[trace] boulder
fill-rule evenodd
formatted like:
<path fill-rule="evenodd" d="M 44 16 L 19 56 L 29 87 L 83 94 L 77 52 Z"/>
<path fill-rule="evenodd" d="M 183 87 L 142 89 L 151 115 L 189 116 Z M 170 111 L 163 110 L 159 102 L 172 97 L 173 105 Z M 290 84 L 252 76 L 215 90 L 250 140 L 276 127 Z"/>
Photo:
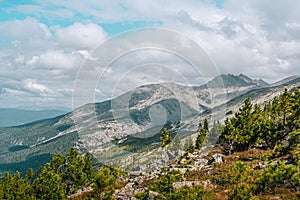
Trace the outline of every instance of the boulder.
<path fill-rule="evenodd" d="M 222 163 L 223 161 L 223 159 L 224 155 L 219 153 L 215 153 L 217 154 L 213 154 L 212 158 L 208 161 L 209 166 L 210 165 L 215 162 L 216 163 Z"/>

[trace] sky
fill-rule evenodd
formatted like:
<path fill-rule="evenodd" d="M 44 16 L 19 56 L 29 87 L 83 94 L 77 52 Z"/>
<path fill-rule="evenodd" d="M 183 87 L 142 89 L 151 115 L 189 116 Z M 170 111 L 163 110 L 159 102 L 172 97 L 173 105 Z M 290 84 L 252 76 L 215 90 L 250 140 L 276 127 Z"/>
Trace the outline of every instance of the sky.
<path fill-rule="evenodd" d="M 98 0 L 87 0 L 83 1 L 75 0 L 22 0 L 10 1 L 0 0 L 0 107 L 31 109 L 46 109 L 50 108 L 71 110 L 72 106 L 72 97 L 77 73 L 85 59 L 102 43 L 127 31 L 149 27 L 163 28 L 181 33 L 199 44 L 207 53 L 216 65 L 220 73 L 245 74 L 252 78 L 260 78 L 272 83 L 296 74 L 300 74 L 300 0 L 243 0 L 188 0 L 184 1 L 174 0 L 155 0 L 151 1 L 131 0 L 114 0 L 110 1 Z M 129 76 L 122 84 L 122 90 L 127 90 L 134 85 L 144 85 L 143 79 L 133 78 L 137 75 L 129 71 L 119 70 L 119 74 L 114 71 L 110 73 L 119 77 Z M 116 86 L 107 82 L 104 90 L 99 92 L 99 101 L 109 98 L 108 91 Z M 118 67 L 120 68 L 131 63 L 133 58 L 145 57 L 146 53 L 142 55 L 132 55 L 131 59 L 124 59 Z M 147 73 L 150 66 L 144 70 L 139 69 L 137 73 Z M 174 58 L 171 62 L 181 63 Z M 135 84 L 128 84 L 128 79 Z M 162 61 L 165 66 L 169 63 Z"/>

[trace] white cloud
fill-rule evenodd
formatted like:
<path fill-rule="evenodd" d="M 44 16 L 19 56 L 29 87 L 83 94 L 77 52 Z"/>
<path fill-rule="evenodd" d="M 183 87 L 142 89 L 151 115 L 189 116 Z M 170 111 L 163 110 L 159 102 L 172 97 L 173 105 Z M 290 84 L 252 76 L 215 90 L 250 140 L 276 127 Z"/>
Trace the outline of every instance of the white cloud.
<path fill-rule="evenodd" d="M 34 18 L 28 17 L 23 20 L 17 20 L 2 22 L 0 22 L 0 36 L 5 37 L 13 38 L 16 40 L 21 40 L 40 39 L 48 39 L 51 37 L 51 33 L 46 25 L 39 22 Z"/>
<path fill-rule="evenodd" d="M 300 73 L 299 67 L 300 63 L 300 2 L 293 0 L 280 0 L 276 1 L 266 0 L 225 0 L 222 9 L 215 7 L 211 0 L 166 1 L 162 0 L 152 1 L 127 0 L 107 1 L 90 0 L 86 1 L 79 1 L 37 0 L 38 5 L 19 5 L 9 11 L 12 12 L 29 14 L 36 17 L 28 17 L 23 20 L 11 20 L 4 22 L 0 22 L 0 37 L 9 38 L 9 41 L 4 40 L 0 48 L 0 88 L 16 93 L 25 89 L 37 95 L 49 94 L 69 98 L 71 93 L 76 72 L 84 59 L 90 56 L 90 51 L 102 42 L 108 37 L 106 31 L 98 24 L 103 23 L 143 21 L 160 21 L 162 26 L 185 34 L 200 44 L 210 54 L 222 73 L 244 73 L 255 78 L 263 78 L 270 82 L 276 81 L 287 76 Z M 76 22 L 68 26 L 57 25 L 50 27 L 37 20 L 45 18 L 51 22 L 62 20 Z M 118 72 L 111 70 L 112 77 L 117 76 L 127 71 L 123 61 L 123 69 Z M 143 78 L 137 78 L 136 83 L 141 85 Z M 111 87 L 108 82 L 106 86 L 108 91 Z M 160 61 L 166 63 L 165 58 Z"/>
<path fill-rule="evenodd" d="M 53 94 L 53 91 L 52 91 L 46 86 L 42 84 L 38 83 L 37 82 L 36 80 L 28 79 L 27 79 L 23 81 L 23 87 L 25 91 L 31 92 L 35 94 L 41 95 L 43 96 Z"/>
<path fill-rule="evenodd" d="M 106 39 L 107 36 L 104 30 L 99 26 L 93 23 L 84 24 L 80 23 L 74 23 L 73 25 L 57 30 L 56 33 L 57 40 L 61 46 L 65 48 L 68 47 L 80 49 L 92 49 L 94 48 Z"/>
<path fill-rule="evenodd" d="M 79 64 L 82 60 L 82 57 L 79 57 L 80 55 L 73 53 L 68 53 L 63 51 L 53 50 L 48 50 L 48 51 L 41 54 L 37 56 L 33 56 L 27 63 L 31 65 L 35 65 L 37 67 L 42 68 L 40 67 L 51 69 L 62 69 L 66 68 L 66 69 L 70 68 L 74 68 L 78 66 L 78 62 Z"/>
<path fill-rule="evenodd" d="M 71 107 L 70 98 L 74 80 L 78 69 L 85 58 L 89 57 L 89 51 L 106 38 L 106 33 L 100 26 L 93 23 L 76 23 L 67 27 L 58 27 L 53 28 L 46 25 L 31 17 L 28 17 L 23 20 L 13 20 L 5 22 L 0 22 L 0 37 L 8 38 L 12 42 L 5 42 L 0 48 L 0 85 L 2 97 L 9 101 L 17 101 L 21 104 L 25 102 L 22 97 L 27 97 L 35 105 L 39 103 L 36 102 L 39 96 L 43 102 L 47 96 L 55 97 L 59 103 L 59 100 L 69 104 L 61 106 Z M 39 104 L 41 106 L 49 106 L 46 104 Z"/>

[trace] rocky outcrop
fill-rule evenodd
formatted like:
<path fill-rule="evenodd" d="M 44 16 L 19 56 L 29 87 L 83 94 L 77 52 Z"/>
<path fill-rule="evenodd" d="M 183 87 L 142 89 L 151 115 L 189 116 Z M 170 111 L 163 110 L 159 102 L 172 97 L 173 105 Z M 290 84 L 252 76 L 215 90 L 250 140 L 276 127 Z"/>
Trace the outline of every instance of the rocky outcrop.
<path fill-rule="evenodd" d="M 215 154 L 213 154 L 212 157 L 208 162 L 209 166 L 210 165 L 215 162 L 216 163 L 222 163 L 223 161 L 223 159 L 224 155 L 217 153 Z"/>
<path fill-rule="evenodd" d="M 145 181 L 160 177 L 166 175 L 159 170 L 146 173 L 146 172 L 141 170 L 139 171 L 134 171 L 129 173 L 129 177 L 126 181 L 128 182 L 124 187 L 116 190 L 113 197 L 116 199 L 129 200 L 136 199 L 134 196 L 137 194 L 145 192 L 146 194 L 144 198 L 146 200 L 153 200 L 157 198 L 160 194 L 150 190 L 146 187 L 142 186 Z M 201 154 L 200 150 L 195 152 L 187 154 L 186 156 L 179 161 L 168 166 L 169 170 L 176 170 L 183 174 L 184 174 L 188 171 L 197 170 L 203 169 L 208 172 L 213 168 L 212 163 L 220 163 L 224 161 L 224 155 L 217 153 L 210 155 L 211 156 Z M 185 186 L 192 187 L 196 185 L 201 185 L 204 189 L 209 190 L 215 188 L 209 180 L 200 180 L 196 181 L 188 181 L 174 182 L 173 184 L 174 190 Z"/>
<path fill-rule="evenodd" d="M 93 191 L 93 188 L 89 186 L 89 187 L 84 188 L 80 189 L 74 194 L 71 195 L 66 198 L 70 199 L 79 199 L 89 194 Z"/>
<path fill-rule="evenodd" d="M 210 180 L 201 181 L 203 180 L 199 181 L 191 181 L 175 182 L 173 183 L 173 187 L 176 189 L 186 186 L 191 187 L 198 185 L 204 186 L 203 187 L 203 188 L 208 190 L 209 189 L 213 189 L 214 187 L 210 181 Z"/>

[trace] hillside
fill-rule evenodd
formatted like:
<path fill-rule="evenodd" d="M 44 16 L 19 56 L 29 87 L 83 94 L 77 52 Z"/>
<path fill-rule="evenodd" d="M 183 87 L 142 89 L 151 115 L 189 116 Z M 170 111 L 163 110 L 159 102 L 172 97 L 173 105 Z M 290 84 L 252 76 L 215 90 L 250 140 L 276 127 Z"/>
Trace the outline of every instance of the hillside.
<path fill-rule="evenodd" d="M 210 102 L 209 91 L 206 86 L 191 87 L 168 83 L 163 84 L 142 86 L 115 99 L 99 103 L 86 105 L 79 108 L 70 113 L 50 119 L 46 119 L 15 127 L 0 128 L 0 168 L 2 172 L 7 171 L 13 172 L 17 170 L 24 172 L 30 167 L 35 168 L 49 161 L 52 155 L 59 153 L 65 153 L 73 146 L 79 149 L 85 149 L 94 153 L 98 160 L 105 162 L 115 161 L 124 167 L 129 167 L 125 163 L 132 158 L 132 153 L 139 152 L 139 156 L 145 158 L 145 166 L 161 152 L 157 149 L 159 145 L 159 135 L 163 127 L 167 127 L 171 131 L 180 133 L 182 140 L 198 131 L 199 115 L 203 118 L 216 115 L 221 121 L 230 116 L 237 111 L 248 96 L 256 103 L 262 105 L 274 97 L 279 95 L 286 88 L 291 90 L 300 85 L 300 79 L 294 79 L 283 85 L 267 87 L 259 87 L 251 82 L 252 88 L 244 87 L 247 78 L 243 77 L 242 85 L 232 86 L 224 90 L 216 88 L 211 89 L 215 102 Z M 225 82 L 231 82 L 231 79 L 238 80 L 242 76 L 224 75 Z M 168 161 L 169 157 L 165 157 L 152 164 L 159 166 L 163 163 Z M 122 104 L 124 99 L 128 101 L 129 108 L 127 112 L 126 105 Z M 231 93 L 230 98 L 224 98 L 229 88 Z M 158 109 L 159 115 L 154 115 L 154 110 Z M 122 158 L 123 162 L 119 162 L 118 158 Z M 165 115 L 166 119 L 160 120 Z M 176 95 L 176 91 L 181 95 Z"/>
<path fill-rule="evenodd" d="M 129 200 L 136 199 L 146 199 L 150 200 L 159 199 L 215 199 L 219 200 L 236 199 L 299 199 L 300 179 L 299 167 L 300 163 L 300 131 L 299 127 L 300 119 L 300 86 L 298 85 L 290 91 L 286 89 L 279 95 L 271 99 L 263 105 L 254 104 L 248 97 L 243 103 L 234 116 L 226 119 L 224 125 L 214 122 L 212 127 L 207 119 L 198 121 L 198 129 L 195 139 L 189 142 L 178 140 L 178 135 L 174 136 L 174 143 L 170 137 L 173 133 L 165 128 L 160 134 L 159 143 L 162 154 L 158 156 L 164 159 L 179 151 L 185 152 L 171 162 L 166 162 L 158 169 L 150 168 L 146 170 L 134 167 L 142 162 L 142 157 L 133 157 L 131 165 L 136 169 L 127 172 L 106 166 L 97 167 L 91 167 L 95 161 L 93 154 L 83 151 L 79 152 L 72 147 L 65 156 L 61 154 L 54 155 L 37 173 L 30 168 L 22 179 L 19 172 L 13 174 L 5 173 L 4 178 L 0 180 L 0 199 L 119 199 Z M 207 151 L 207 146 L 211 145 L 211 139 L 217 135 L 221 135 L 213 148 Z"/>

